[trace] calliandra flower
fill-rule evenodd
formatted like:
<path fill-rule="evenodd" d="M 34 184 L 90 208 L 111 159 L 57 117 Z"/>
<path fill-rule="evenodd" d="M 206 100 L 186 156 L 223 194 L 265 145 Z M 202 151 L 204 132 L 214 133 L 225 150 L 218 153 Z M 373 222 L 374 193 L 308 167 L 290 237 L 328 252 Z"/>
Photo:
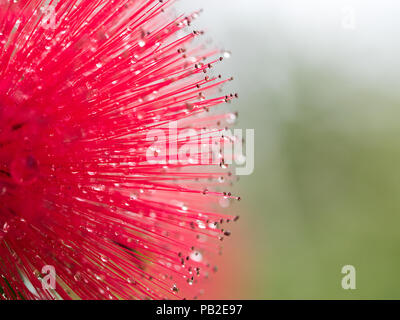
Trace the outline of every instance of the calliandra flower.
<path fill-rule="evenodd" d="M 213 270 L 212 256 L 219 253 L 222 238 L 230 234 L 223 226 L 236 217 L 218 214 L 218 202 L 238 199 L 223 191 L 223 185 L 233 180 L 222 158 L 219 164 L 202 165 L 195 161 L 182 162 L 152 163 L 146 159 L 150 149 L 156 157 L 160 151 L 151 149 L 155 142 L 148 139 L 149 131 L 168 128 L 171 122 L 179 123 L 179 129 L 190 128 L 211 131 L 227 126 L 232 119 L 232 114 L 212 112 L 215 106 L 232 100 L 235 95 L 221 96 L 220 89 L 224 83 L 231 80 L 212 75 L 211 68 L 222 60 L 218 50 L 208 52 L 192 41 L 203 33 L 190 30 L 190 24 L 197 14 L 172 18 L 171 7 L 174 1 L 136 0 L 0 0 L 0 299 L 154 299 L 191 298 L 199 294 L 195 284 Z M 43 266 L 53 266 L 56 273 L 56 288 L 43 288 Z M 180 147 L 184 141 L 177 135 L 167 133 L 166 139 Z M 198 157 L 208 156 L 199 150 Z M 168 157 L 177 159 L 176 152 Z"/>

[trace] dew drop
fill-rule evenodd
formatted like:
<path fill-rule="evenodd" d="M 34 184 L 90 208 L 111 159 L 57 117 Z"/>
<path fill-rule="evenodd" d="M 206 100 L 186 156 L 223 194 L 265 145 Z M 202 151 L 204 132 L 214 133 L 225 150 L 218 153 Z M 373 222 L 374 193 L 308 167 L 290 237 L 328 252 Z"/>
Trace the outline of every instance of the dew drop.
<path fill-rule="evenodd" d="M 232 113 L 228 113 L 230 114 L 227 114 L 226 118 L 227 118 L 226 120 L 228 124 L 235 124 L 236 120 L 237 120 L 237 118 L 236 114 Z"/>
<path fill-rule="evenodd" d="M 107 188 L 103 185 L 96 185 L 92 187 L 93 190 L 98 191 L 103 191 Z"/>
<path fill-rule="evenodd" d="M 196 262 L 201 262 L 203 258 L 202 254 L 200 252 L 196 251 L 194 253 L 193 251 L 190 255 L 190 259 Z"/>
<path fill-rule="evenodd" d="M 172 291 L 176 293 L 180 291 L 179 290 L 176 284 L 175 283 L 171 289 Z"/>
<path fill-rule="evenodd" d="M 80 273 L 81 272 L 77 272 L 74 276 L 74 280 L 78 282 L 81 281 L 82 277 Z"/>
<path fill-rule="evenodd" d="M 129 196 L 130 200 L 137 200 L 138 198 L 137 194 L 134 193 L 130 194 L 130 198 Z"/>
<path fill-rule="evenodd" d="M 225 59 L 229 59 L 231 57 L 232 53 L 229 51 L 225 51 L 223 52 L 223 56 Z"/>
<path fill-rule="evenodd" d="M 7 233 L 9 231 L 10 227 L 10 225 L 6 222 L 5 222 L 2 229 L 4 233 Z"/>

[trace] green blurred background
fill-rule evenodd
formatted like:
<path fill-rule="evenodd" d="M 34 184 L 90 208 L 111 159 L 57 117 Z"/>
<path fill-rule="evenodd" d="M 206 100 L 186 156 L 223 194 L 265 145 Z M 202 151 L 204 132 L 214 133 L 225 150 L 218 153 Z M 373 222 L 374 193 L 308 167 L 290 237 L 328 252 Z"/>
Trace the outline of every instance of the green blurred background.
<path fill-rule="evenodd" d="M 221 267 L 222 271 L 215 281 L 219 288 L 209 295 L 214 298 L 267 299 L 311 299 L 400 298 L 400 196 L 400 98 L 399 85 L 400 49 L 398 37 L 400 30 L 400 5 L 399 1 L 247 0 L 202 0 L 198 2 L 186 0 L 178 4 L 187 12 L 201 7 L 205 10 L 195 25 L 204 29 L 217 46 L 231 50 L 234 54 L 219 70 L 227 76 L 234 75 L 236 80 L 229 89 L 240 92 L 240 99 L 231 107 L 241 112 L 237 128 L 254 128 L 256 132 L 256 168 L 253 176 L 243 177 L 235 188 L 244 200 L 232 209 L 241 212 L 241 222 L 236 225 L 232 239 L 225 244 L 225 256 Z M 357 290 L 346 291 L 341 288 L 341 267 L 353 264 L 357 271 Z"/>

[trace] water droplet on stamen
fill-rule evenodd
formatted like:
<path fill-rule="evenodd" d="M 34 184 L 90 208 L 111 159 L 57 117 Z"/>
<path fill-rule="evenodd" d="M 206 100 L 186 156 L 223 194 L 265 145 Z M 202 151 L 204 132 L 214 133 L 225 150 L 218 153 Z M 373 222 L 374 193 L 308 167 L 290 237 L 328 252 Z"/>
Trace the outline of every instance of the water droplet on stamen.
<path fill-rule="evenodd" d="M 201 262 L 203 258 L 202 254 L 200 252 L 196 251 L 194 253 L 193 251 L 190 255 L 190 259 L 196 262 Z"/>
<path fill-rule="evenodd" d="M 229 59 L 231 57 L 232 53 L 229 51 L 225 51 L 223 52 L 223 56 L 225 59 Z"/>
<path fill-rule="evenodd" d="M 177 286 L 176 285 L 175 283 L 171 289 L 172 291 L 176 293 L 180 291 L 179 290 Z"/>

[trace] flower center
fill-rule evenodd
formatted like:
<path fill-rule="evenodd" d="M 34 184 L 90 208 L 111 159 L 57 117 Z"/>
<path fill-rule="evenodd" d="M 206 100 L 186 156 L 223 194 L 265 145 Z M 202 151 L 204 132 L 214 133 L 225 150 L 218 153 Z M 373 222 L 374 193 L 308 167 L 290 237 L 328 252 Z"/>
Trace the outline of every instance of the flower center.
<path fill-rule="evenodd" d="M 23 155 L 21 156 L 17 156 L 12 162 L 10 168 L 11 175 L 14 181 L 19 184 L 25 184 L 25 185 L 34 183 L 37 179 L 39 175 L 39 166 L 34 156 L 30 155 Z"/>

